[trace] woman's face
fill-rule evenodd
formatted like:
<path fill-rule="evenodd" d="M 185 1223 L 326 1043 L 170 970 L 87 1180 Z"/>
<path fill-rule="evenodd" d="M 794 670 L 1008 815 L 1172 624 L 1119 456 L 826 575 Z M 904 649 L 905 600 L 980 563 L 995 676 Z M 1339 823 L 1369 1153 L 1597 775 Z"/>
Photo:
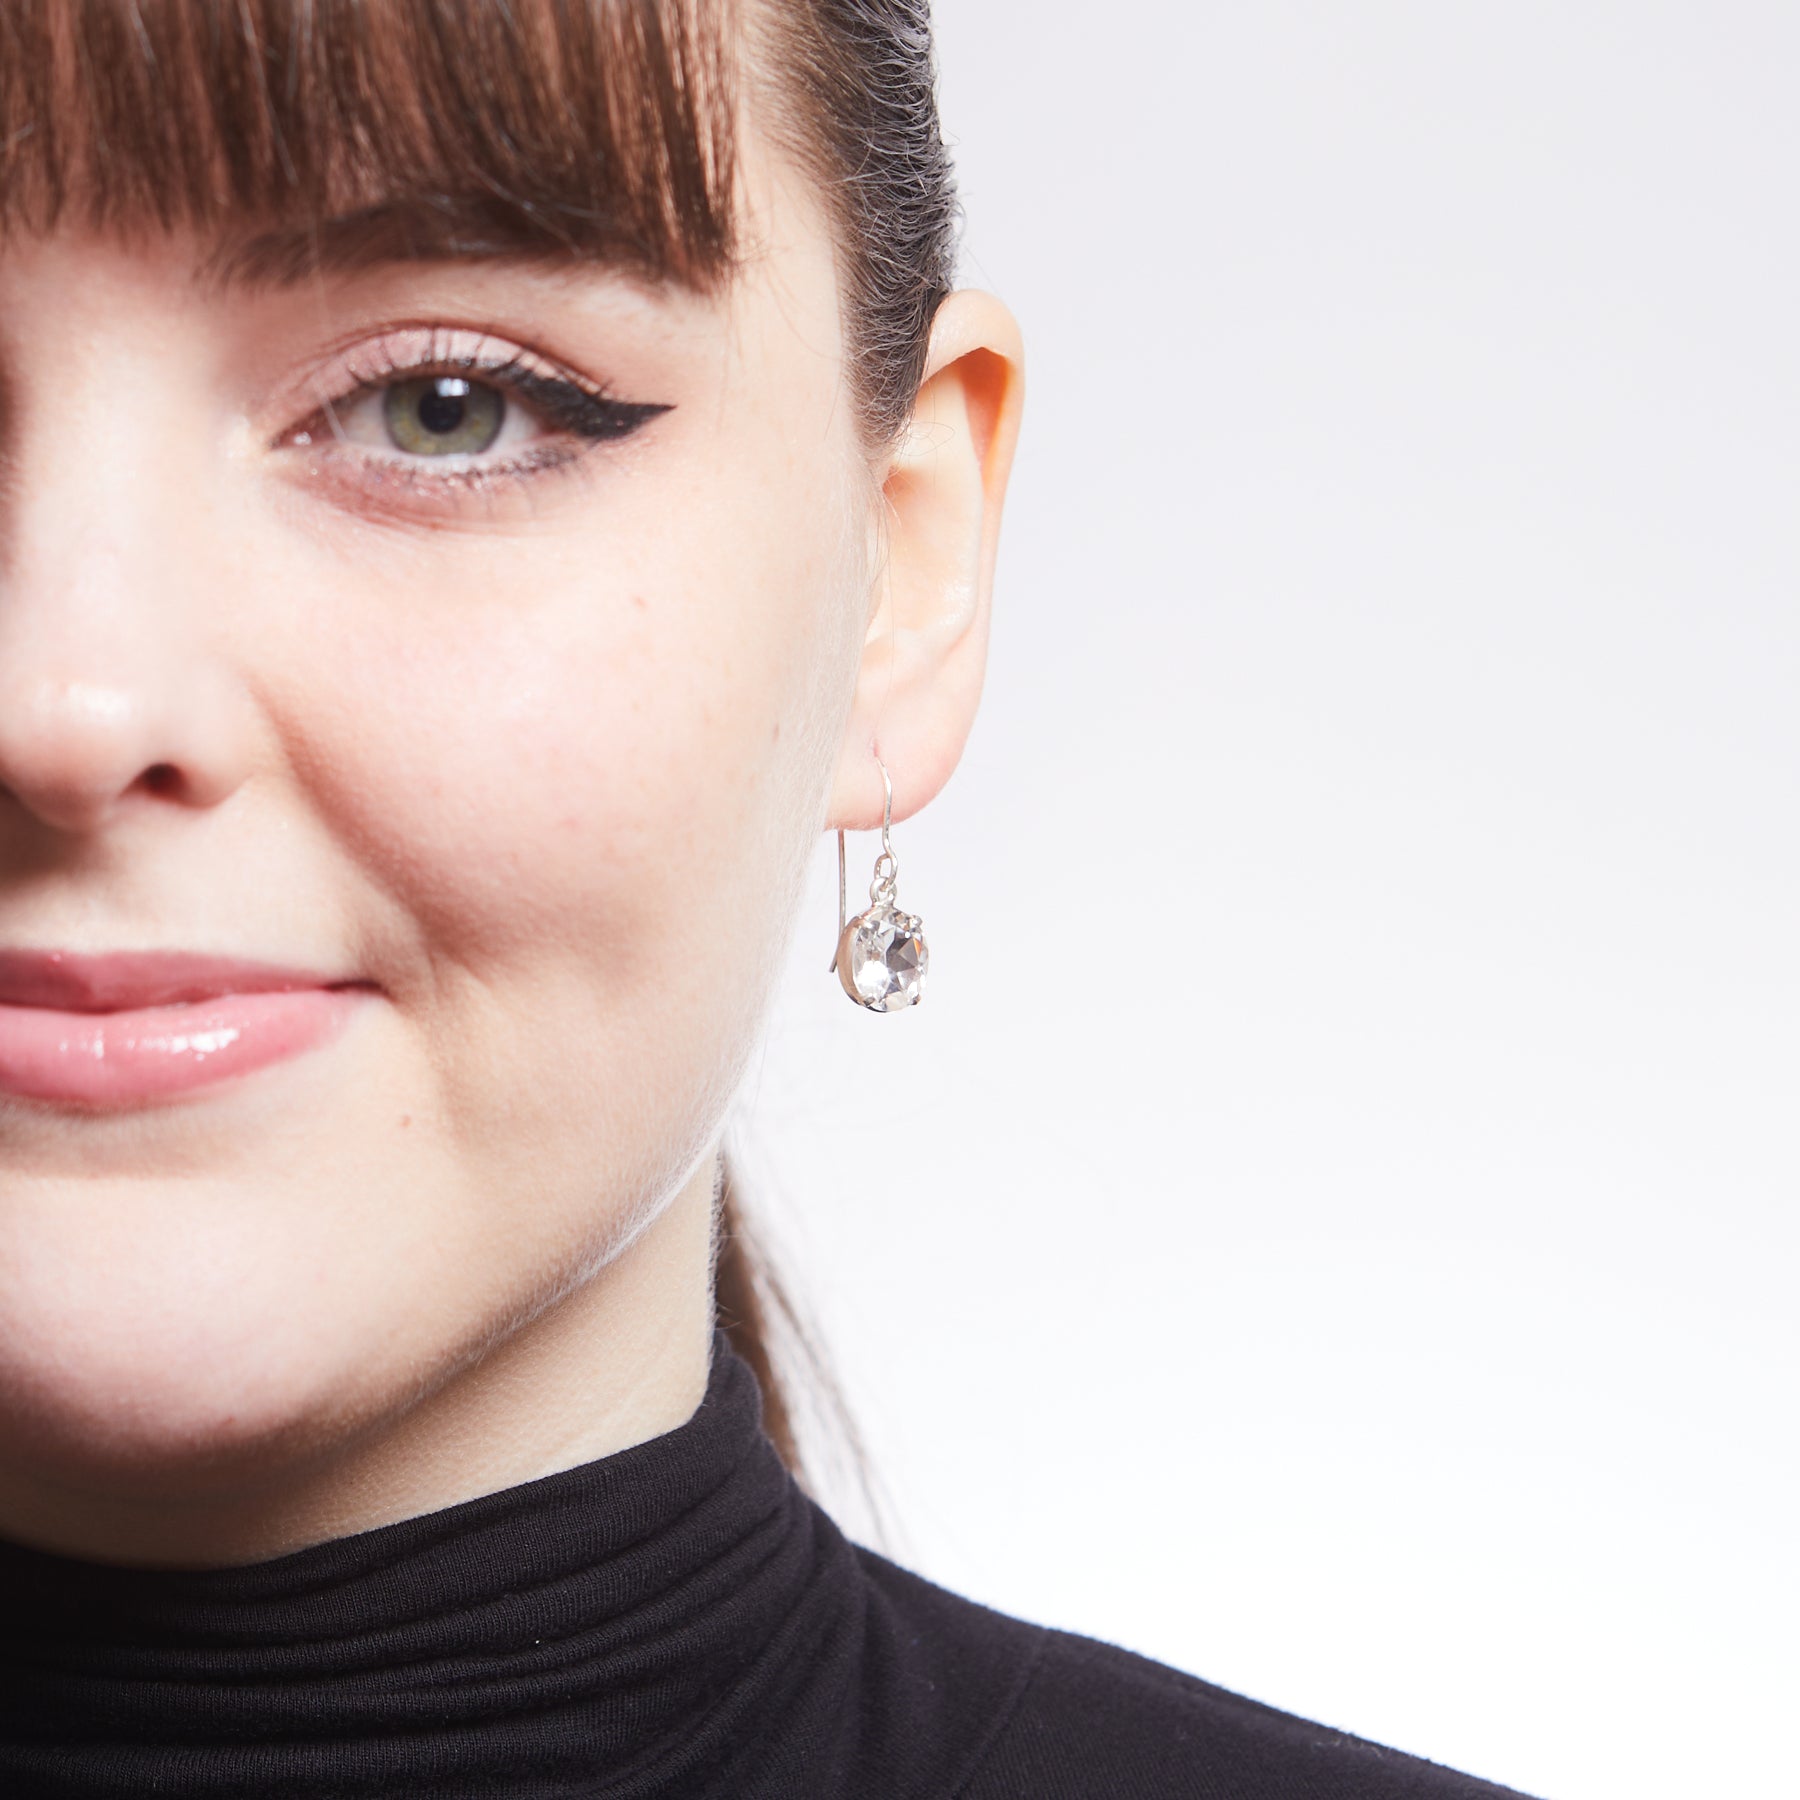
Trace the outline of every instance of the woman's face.
<path fill-rule="evenodd" d="M 750 256 L 724 295 L 703 298 L 597 268 L 416 261 L 321 272 L 287 284 L 227 281 L 191 236 L 17 238 L 0 249 L 0 994 L 44 978 L 42 953 L 182 952 L 273 965 L 331 993 L 236 1004 L 179 1056 L 133 1056 L 124 1029 L 84 1062 L 37 1040 L 0 1042 L 0 1434 L 10 1467 L 81 1483 L 264 1455 L 272 1443 L 333 1445 L 382 1418 L 593 1271 L 706 1168 L 784 946 L 804 863 L 822 825 L 869 623 L 870 539 L 878 490 L 847 400 L 831 242 L 807 195 L 746 155 Z"/>

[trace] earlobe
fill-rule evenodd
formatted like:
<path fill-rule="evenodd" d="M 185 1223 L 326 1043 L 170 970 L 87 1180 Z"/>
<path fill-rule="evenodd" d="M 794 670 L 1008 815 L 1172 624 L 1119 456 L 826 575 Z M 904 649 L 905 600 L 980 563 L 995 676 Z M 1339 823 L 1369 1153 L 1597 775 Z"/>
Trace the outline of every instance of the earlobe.
<path fill-rule="evenodd" d="M 939 792 L 959 760 L 978 706 L 985 666 L 993 578 L 1001 515 L 1022 406 L 1024 365 L 1018 327 L 1007 307 L 991 295 L 967 289 L 947 297 L 934 319 L 926 368 L 911 422 L 892 453 L 883 486 L 884 546 L 872 592 L 869 627 L 827 821 L 828 828 L 868 829 L 881 821 L 883 792 L 875 749 L 893 774 L 895 819 L 915 813 Z"/>

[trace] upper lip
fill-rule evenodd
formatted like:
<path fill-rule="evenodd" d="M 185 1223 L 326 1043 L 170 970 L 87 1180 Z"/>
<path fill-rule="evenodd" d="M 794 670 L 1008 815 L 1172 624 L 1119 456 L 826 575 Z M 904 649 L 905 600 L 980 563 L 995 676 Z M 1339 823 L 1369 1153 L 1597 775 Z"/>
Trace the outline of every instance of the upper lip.
<path fill-rule="evenodd" d="M 53 950 L 41 951 L 0 948 L 0 1004 L 96 1013 L 206 1001 L 234 993 L 295 991 L 353 985 L 350 980 L 287 966 L 208 954 L 160 951 L 131 951 L 90 954 Z"/>

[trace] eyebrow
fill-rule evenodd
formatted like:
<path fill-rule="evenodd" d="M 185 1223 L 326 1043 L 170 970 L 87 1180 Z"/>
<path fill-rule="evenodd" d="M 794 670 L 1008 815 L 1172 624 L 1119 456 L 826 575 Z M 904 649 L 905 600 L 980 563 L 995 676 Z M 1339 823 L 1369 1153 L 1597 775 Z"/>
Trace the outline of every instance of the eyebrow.
<path fill-rule="evenodd" d="M 524 203 L 485 196 L 445 194 L 385 201 L 319 218 L 282 222 L 259 230 L 226 232 L 196 270 L 195 281 L 213 292 L 282 290 L 325 275 L 353 275 L 396 264 L 501 261 L 548 269 L 565 269 L 584 262 L 668 280 L 664 264 L 610 220 L 593 214 L 558 221 Z"/>

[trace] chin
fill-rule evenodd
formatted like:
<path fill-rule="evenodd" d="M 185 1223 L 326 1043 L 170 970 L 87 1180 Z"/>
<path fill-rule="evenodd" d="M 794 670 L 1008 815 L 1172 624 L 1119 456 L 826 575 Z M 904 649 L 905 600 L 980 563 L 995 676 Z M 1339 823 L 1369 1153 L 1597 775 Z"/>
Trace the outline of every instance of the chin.
<path fill-rule="evenodd" d="M 0 1235 L 0 1439 L 10 1466 L 56 1481 L 124 1483 L 145 1494 L 230 1480 L 320 1447 L 352 1425 L 374 1356 L 368 1313 L 358 1324 L 354 1295 L 333 1279 L 327 1248 L 255 1231 L 247 1208 L 238 1207 L 236 1230 L 207 1230 L 191 1215 L 175 1220 L 139 1196 L 139 1213 L 154 1218 L 155 1232 L 26 1231 L 17 1215 L 5 1217 Z"/>

